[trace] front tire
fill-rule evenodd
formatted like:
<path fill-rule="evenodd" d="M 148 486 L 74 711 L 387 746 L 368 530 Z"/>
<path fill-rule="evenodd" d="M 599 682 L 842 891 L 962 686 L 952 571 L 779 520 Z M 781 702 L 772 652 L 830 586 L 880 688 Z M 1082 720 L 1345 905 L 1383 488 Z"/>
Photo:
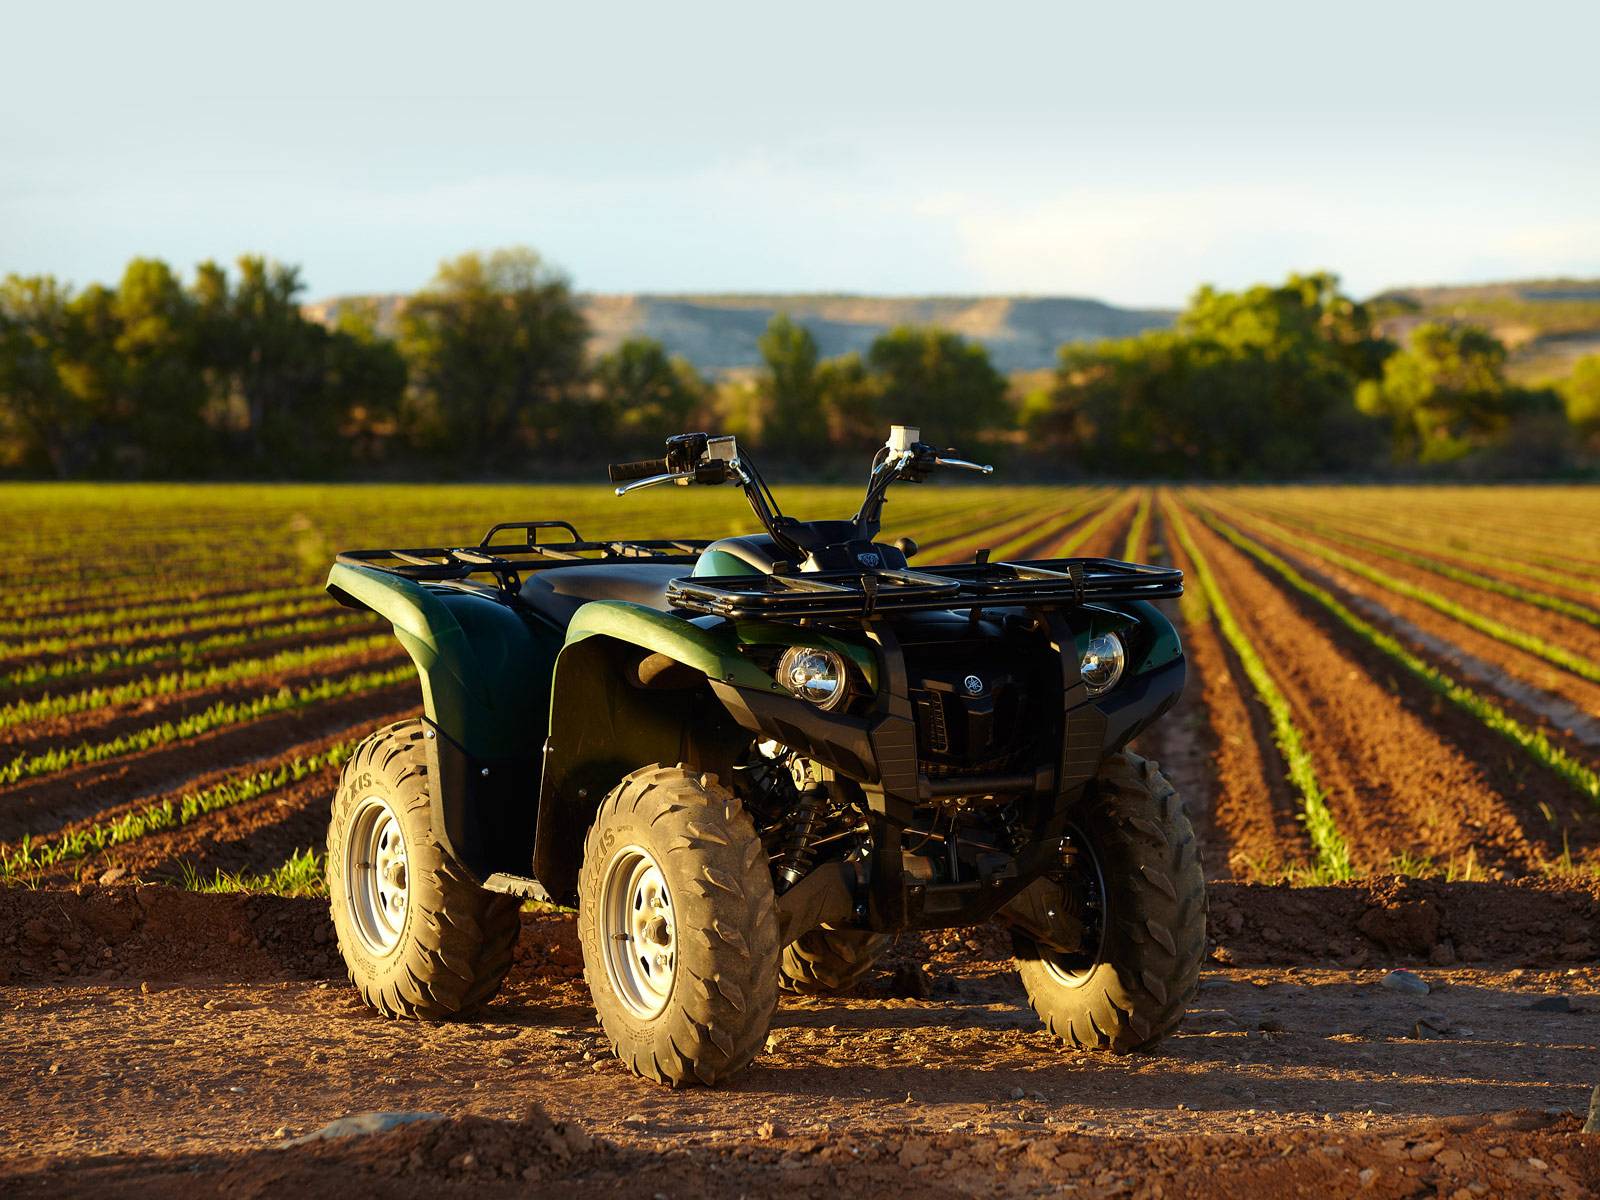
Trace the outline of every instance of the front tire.
<path fill-rule="evenodd" d="M 351 979 L 367 1004 L 386 1016 L 436 1020 L 463 1013 L 490 999 L 509 971 L 520 924 L 518 899 L 481 889 L 440 845 L 432 827 L 432 802 L 425 744 L 429 730 L 421 720 L 407 720 L 381 730 L 365 739 L 346 763 L 332 808 L 327 845 L 326 876 L 336 936 Z"/>
<path fill-rule="evenodd" d="M 1041 945 L 1020 932 L 1013 934 L 1015 962 L 1032 1007 L 1050 1031 L 1076 1048 L 1125 1053 L 1149 1047 L 1176 1028 L 1196 990 L 1206 939 L 1206 891 L 1192 826 L 1176 792 L 1152 762 L 1126 752 L 1108 761 L 1082 805 L 1083 816 L 1075 832 L 1089 921 L 1090 943 L 1080 954 L 1068 955 Z"/>
<path fill-rule="evenodd" d="M 732 792 L 719 785 L 715 777 L 681 766 L 651 766 L 628 775 L 603 801 L 587 836 L 579 882 L 579 932 L 587 982 L 601 1023 L 618 1058 L 638 1075 L 673 1086 L 720 1083 L 749 1064 L 764 1044 L 777 1000 L 778 921 L 767 856 L 751 821 Z"/>

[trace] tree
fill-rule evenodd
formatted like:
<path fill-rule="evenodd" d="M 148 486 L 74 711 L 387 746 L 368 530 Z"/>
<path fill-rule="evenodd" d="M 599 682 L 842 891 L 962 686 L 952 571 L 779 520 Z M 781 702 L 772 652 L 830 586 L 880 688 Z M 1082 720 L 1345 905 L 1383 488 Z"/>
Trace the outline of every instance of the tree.
<path fill-rule="evenodd" d="M 1579 359 L 1574 365 L 1571 375 L 1560 389 L 1567 418 L 1580 440 L 1594 450 L 1600 450 L 1600 354 L 1592 354 Z"/>
<path fill-rule="evenodd" d="M 429 286 L 410 300 L 401 317 L 400 350 L 408 365 L 412 428 L 418 439 L 463 457 L 465 467 L 504 466 L 516 462 L 527 450 L 560 446 L 565 435 L 580 436 L 578 394 L 588 329 L 565 276 L 553 270 L 531 249 L 510 249 L 486 255 L 470 253 L 442 263 Z"/>
<path fill-rule="evenodd" d="M 706 405 L 707 385 L 690 364 L 680 356 L 669 356 L 660 342 L 649 338 L 630 338 L 596 362 L 591 373 L 597 401 L 608 428 L 628 445 L 657 445 L 670 436 L 689 430 L 696 413 Z"/>
<path fill-rule="evenodd" d="M 64 359 L 74 338 L 69 290 L 51 277 L 8 275 L 0 284 L 0 452 L 7 464 L 29 470 L 46 470 L 62 478 L 84 469 L 94 415 L 63 375 Z"/>
<path fill-rule="evenodd" d="M 1529 405 L 1530 395 L 1507 387 L 1504 372 L 1507 350 L 1490 332 L 1474 326 L 1429 322 L 1415 328 L 1406 349 L 1386 360 L 1380 380 L 1364 383 L 1356 399 L 1362 411 L 1389 420 L 1397 457 L 1426 463 L 1450 461 L 1489 444 L 1503 435 L 1514 416 Z"/>
<path fill-rule="evenodd" d="M 765 368 L 758 383 L 766 405 L 762 421 L 761 442 L 788 457 L 802 457 L 819 452 L 825 444 L 827 429 L 818 376 L 819 354 L 813 334 L 781 312 L 773 317 L 757 343 Z"/>
<path fill-rule="evenodd" d="M 214 467 L 213 440 L 202 416 L 208 394 L 199 353 L 197 312 L 194 299 L 171 268 L 161 260 L 137 258 L 129 262 L 114 294 L 92 287 L 80 296 L 74 308 L 91 331 L 79 360 L 82 365 L 82 389 L 114 428 L 119 472 L 158 477 L 205 473 Z"/>
<path fill-rule="evenodd" d="M 1029 407 L 1027 428 L 1034 446 L 1079 457 L 1089 469 L 1122 473 L 1224 477 L 1245 474 L 1278 476 L 1360 465 L 1377 451 L 1370 428 L 1351 405 L 1357 381 L 1372 375 L 1392 348 L 1375 332 L 1366 310 L 1339 293 L 1335 276 L 1291 276 L 1281 287 L 1258 286 L 1236 294 L 1200 288 L 1172 331 L 1150 332 L 1131 339 L 1063 348 L 1049 401 Z"/>
<path fill-rule="evenodd" d="M 889 421 L 919 426 L 927 437 L 942 446 L 973 447 L 987 434 L 1008 422 L 1006 378 L 993 366 L 984 347 L 943 329 L 899 327 L 875 339 L 866 356 L 867 368 L 875 380 L 877 408 Z"/>
<path fill-rule="evenodd" d="M 836 449 L 853 452 L 873 447 L 882 442 L 885 431 L 880 415 L 880 381 L 871 374 L 859 354 L 854 352 L 826 360 L 819 365 L 817 376 L 818 391 L 825 418 L 829 443 Z"/>

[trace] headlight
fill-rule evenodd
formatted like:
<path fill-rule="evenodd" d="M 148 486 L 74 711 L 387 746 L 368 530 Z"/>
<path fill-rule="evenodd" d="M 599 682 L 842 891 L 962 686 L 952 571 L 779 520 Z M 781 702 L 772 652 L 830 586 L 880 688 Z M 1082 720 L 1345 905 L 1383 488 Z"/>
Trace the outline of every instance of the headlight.
<path fill-rule="evenodd" d="M 1115 634 L 1105 633 L 1091 638 L 1080 660 L 1080 673 L 1090 696 L 1097 696 L 1106 692 L 1116 684 L 1122 675 L 1125 664 L 1125 652 L 1121 641 Z"/>
<path fill-rule="evenodd" d="M 795 694 L 825 709 L 837 707 L 846 696 L 845 664 L 839 655 L 829 650 L 805 646 L 794 646 L 785 651 L 779 661 L 777 675 L 779 682 Z"/>

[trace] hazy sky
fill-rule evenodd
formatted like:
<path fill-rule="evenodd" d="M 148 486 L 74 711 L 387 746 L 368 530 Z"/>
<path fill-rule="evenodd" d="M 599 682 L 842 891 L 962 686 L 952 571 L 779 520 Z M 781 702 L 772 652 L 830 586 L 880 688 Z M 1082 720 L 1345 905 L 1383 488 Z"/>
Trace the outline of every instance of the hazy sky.
<path fill-rule="evenodd" d="M 535 246 L 586 290 L 812 290 L 920 293 L 1017 292 L 1090 295 L 1124 303 L 1177 304 L 1202 280 L 1231 286 L 1327 266 L 1363 295 L 1390 284 L 1600 272 L 1600 4 L 1230 3 L 741 4 L 210 3 L 6 4 L 0 90 L 0 272 L 50 272 L 77 283 L 115 278 L 130 255 L 156 255 L 183 266 L 254 250 L 301 265 L 311 295 L 414 289 L 454 252 L 519 243 Z"/>

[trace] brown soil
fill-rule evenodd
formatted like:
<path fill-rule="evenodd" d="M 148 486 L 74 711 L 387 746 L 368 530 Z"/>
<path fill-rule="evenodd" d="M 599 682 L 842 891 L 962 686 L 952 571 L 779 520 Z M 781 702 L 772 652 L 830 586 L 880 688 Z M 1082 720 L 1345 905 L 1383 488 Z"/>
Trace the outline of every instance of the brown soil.
<path fill-rule="evenodd" d="M 691 1195 L 1033 1194 L 1069 1186 L 1079 1195 L 1443 1194 L 1477 1183 L 1500 1195 L 1580 1196 L 1600 1185 L 1600 1138 L 1576 1133 L 1600 1060 L 1600 966 L 1570 966 L 1563 930 L 1595 927 L 1598 889 L 1389 881 L 1371 888 L 1287 890 L 1224 884 L 1213 888 L 1213 928 L 1228 964 L 1210 967 L 1185 1025 L 1152 1054 L 1115 1058 L 1067 1052 L 1036 1025 L 996 936 L 984 931 L 903 939 L 886 967 L 921 962 L 929 982 L 906 995 L 905 972 L 878 971 L 854 996 L 785 1000 L 766 1053 L 728 1088 L 670 1093 L 629 1076 L 605 1051 L 581 982 L 571 917 L 527 915 L 517 964 L 503 993 L 474 1020 L 435 1024 L 383 1021 L 340 980 L 322 903 L 194 894 L 158 888 L 0 893 L 0 962 L 6 966 L 0 1033 L 9 1052 L 0 1109 L 0 1189 L 12 1194 L 307 1196 L 525 1193 Z M 1418 966 L 1435 990 L 1421 998 L 1379 987 L 1387 945 L 1416 950 L 1441 933 L 1482 939 L 1486 958 L 1517 952 L 1525 965 Z M 275 1148 L 348 1113 L 401 1109 L 442 1113 L 449 1119 L 361 1139 Z M 1352 943 L 1370 955 L 1362 966 L 1329 965 Z M 1250 965 L 1282 955 L 1310 966 Z"/>
<path fill-rule="evenodd" d="M 1483 753 L 1486 742 L 1496 735 L 1399 671 L 1388 659 L 1333 622 L 1319 607 L 1275 584 L 1275 579 L 1192 516 L 1187 523 L 1231 604 L 1291 704 L 1297 724 L 1312 753 L 1333 815 L 1359 869 L 1385 870 L 1401 852 L 1445 864 L 1521 873 L 1562 855 L 1564 833 L 1577 854 L 1600 840 L 1600 824 L 1581 795 L 1558 778 L 1514 757 Z"/>

